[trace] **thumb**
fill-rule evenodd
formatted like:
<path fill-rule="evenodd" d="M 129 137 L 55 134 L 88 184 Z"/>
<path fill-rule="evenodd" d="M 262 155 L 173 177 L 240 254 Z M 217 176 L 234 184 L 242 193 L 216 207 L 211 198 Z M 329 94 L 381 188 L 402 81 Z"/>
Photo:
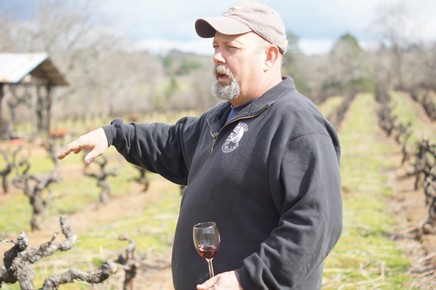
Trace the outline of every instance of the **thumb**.
<path fill-rule="evenodd" d="M 212 288 L 216 283 L 219 277 L 215 276 L 206 281 L 202 284 L 197 285 L 197 290 L 204 290 Z"/>

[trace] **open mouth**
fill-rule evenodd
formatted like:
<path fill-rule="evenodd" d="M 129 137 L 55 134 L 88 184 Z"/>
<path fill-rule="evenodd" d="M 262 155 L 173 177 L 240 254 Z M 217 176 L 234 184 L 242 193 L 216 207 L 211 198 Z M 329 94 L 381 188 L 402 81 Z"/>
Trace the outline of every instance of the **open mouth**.
<path fill-rule="evenodd" d="M 216 76 L 217 81 L 220 82 L 228 82 L 229 80 L 229 76 L 227 74 L 223 74 L 217 73 Z"/>
<path fill-rule="evenodd" d="M 225 66 L 221 65 L 215 67 L 215 76 L 218 82 L 221 83 L 229 84 L 231 82 L 231 78 L 232 79 L 230 70 Z"/>

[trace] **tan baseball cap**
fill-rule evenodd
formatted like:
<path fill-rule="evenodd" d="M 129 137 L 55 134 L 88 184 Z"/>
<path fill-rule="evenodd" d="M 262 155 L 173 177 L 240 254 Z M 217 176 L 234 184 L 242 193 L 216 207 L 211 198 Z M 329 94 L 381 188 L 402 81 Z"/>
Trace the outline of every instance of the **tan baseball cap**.
<path fill-rule="evenodd" d="M 286 51 L 288 42 L 286 36 L 285 28 L 281 18 L 277 12 L 271 8 L 263 4 L 251 1 L 242 1 L 232 6 L 220 16 L 196 19 L 195 27 L 196 31 L 199 36 L 203 38 L 210 38 L 214 37 L 216 31 L 217 31 L 225 35 L 236 35 L 250 32 L 254 32 L 272 44 L 277 46 L 283 55 Z"/>

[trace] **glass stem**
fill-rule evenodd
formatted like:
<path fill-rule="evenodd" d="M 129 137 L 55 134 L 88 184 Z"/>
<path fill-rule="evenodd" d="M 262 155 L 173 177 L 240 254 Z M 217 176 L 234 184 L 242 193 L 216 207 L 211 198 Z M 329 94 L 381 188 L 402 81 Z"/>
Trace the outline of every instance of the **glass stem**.
<path fill-rule="evenodd" d="M 210 278 L 214 277 L 214 271 L 212 261 L 212 259 L 206 259 L 208 264 Z"/>

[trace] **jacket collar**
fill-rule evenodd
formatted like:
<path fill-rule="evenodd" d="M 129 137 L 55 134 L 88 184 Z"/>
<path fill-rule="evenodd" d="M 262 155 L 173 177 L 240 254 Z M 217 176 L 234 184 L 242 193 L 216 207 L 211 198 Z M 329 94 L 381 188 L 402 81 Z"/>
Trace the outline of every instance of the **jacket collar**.
<path fill-rule="evenodd" d="M 240 113 L 248 113 L 249 115 L 253 114 L 257 114 L 258 111 L 263 109 L 266 106 L 270 106 L 276 101 L 283 95 L 289 91 L 294 90 L 295 86 L 292 78 L 288 76 L 285 76 L 280 83 L 273 87 L 267 91 L 262 95 L 256 99 Z M 247 108 L 248 112 L 245 110 Z"/>
<path fill-rule="evenodd" d="M 267 91 L 262 95 L 253 101 L 237 115 L 237 118 L 249 118 L 255 116 L 259 114 L 264 110 L 272 105 L 286 93 L 292 90 L 295 90 L 295 86 L 292 78 L 286 75 L 281 82 L 272 88 Z M 216 132 L 220 130 L 225 124 L 226 117 L 231 108 L 231 104 L 228 102 L 221 102 L 216 109 L 215 113 L 212 114 L 208 119 L 208 123 L 211 128 L 211 130 Z"/>

